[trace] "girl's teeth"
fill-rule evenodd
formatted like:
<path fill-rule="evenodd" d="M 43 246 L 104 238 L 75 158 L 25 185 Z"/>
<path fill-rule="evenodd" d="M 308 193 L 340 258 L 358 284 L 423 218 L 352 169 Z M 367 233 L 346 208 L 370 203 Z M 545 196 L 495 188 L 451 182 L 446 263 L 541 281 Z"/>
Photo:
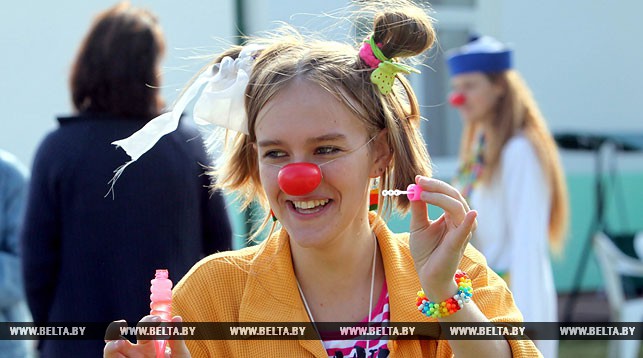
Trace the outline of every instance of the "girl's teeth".
<path fill-rule="evenodd" d="M 293 201 L 294 206 L 298 209 L 309 209 L 325 205 L 327 204 L 329 200 L 327 199 L 325 200 L 321 200 L 301 201 Z"/>

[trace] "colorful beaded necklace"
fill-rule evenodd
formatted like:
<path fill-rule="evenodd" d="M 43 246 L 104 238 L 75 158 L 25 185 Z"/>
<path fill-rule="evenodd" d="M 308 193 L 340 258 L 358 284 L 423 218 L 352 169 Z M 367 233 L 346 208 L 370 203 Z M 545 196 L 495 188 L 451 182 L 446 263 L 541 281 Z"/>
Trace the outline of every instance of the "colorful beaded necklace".
<path fill-rule="evenodd" d="M 460 165 L 458 172 L 454 180 L 454 186 L 459 189 L 464 197 L 469 200 L 472 191 L 477 185 L 483 169 L 484 163 L 484 153 L 485 139 L 484 135 L 479 135 L 474 152 L 469 156 L 467 160 Z"/>

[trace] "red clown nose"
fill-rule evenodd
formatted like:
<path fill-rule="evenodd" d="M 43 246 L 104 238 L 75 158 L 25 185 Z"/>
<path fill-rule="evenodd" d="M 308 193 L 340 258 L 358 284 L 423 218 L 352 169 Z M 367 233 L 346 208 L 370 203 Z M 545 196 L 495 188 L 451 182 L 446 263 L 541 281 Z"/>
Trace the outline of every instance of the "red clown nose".
<path fill-rule="evenodd" d="M 455 92 L 449 96 L 449 101 L 452 106 L 457 107 L 461 106 L 462 105 L 466 102 L 466 98 L 463 93 Z"/>
<path fill-rule="evenodd" d="M 281 168 L 278 174 L 278 179 L 279 187 L 286 193 L 290 195 L 297 196 L 305 195 L 312 192 L 321 183 L 322 177 L 322 173 L 320 168 L 317 164 L 302 162 L 288 164 Z"/>

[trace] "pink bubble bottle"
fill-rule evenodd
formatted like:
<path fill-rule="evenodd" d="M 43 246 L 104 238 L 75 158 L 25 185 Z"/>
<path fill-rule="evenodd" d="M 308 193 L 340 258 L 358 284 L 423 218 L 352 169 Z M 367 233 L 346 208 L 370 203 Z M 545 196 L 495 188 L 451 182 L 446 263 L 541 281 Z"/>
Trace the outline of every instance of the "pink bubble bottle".
<path fill-rule="evenodd" d="M 172 282 L 168 277 L 168 270 L 164 269 L 156 270 L 155 279 L 151 280 L 151 285 L 150 289 L 151 293 L 150 298 L 150 314 L 159 316 L 163 322 L 170 322 L 171 318 Z M 159 358 L 165 357 L 165 349 L 167 344 L 167 340 L 156 340 L 155 342 L 156 353 L 156 357 Z"/>

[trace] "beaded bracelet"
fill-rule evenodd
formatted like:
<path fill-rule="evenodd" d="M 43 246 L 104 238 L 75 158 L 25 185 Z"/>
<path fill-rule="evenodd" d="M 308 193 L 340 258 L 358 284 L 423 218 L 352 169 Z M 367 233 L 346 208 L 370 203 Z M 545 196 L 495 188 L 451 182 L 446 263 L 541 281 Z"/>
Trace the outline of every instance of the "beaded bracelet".
<path fill-rule="evenodd" d="M 455 274 L 454 280 L 458 285 L 458 292 L 453 296 L 442 302 L 438 303 L 430 302 L 426 296 L 423 290 L 418 291 L 417 306 L 419 311 L 428 317 L 432 317 L 439 318 L 446 317 L 456 312 L 462 308 L 464 304 L 470 302 L 472 295 L 472 286 L 471 281 L 467 274 L 459 270 Z"/>

